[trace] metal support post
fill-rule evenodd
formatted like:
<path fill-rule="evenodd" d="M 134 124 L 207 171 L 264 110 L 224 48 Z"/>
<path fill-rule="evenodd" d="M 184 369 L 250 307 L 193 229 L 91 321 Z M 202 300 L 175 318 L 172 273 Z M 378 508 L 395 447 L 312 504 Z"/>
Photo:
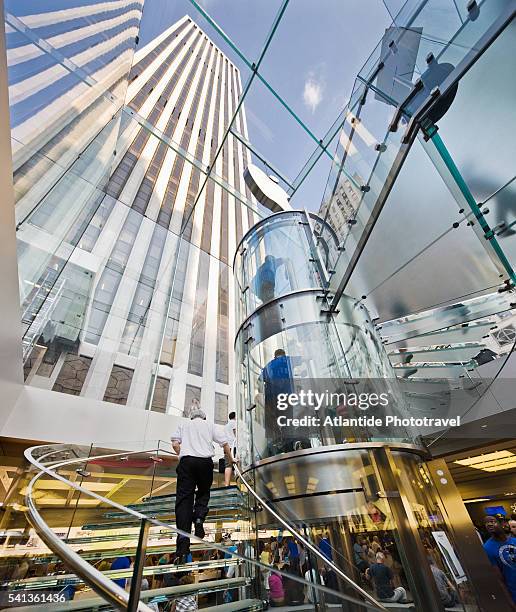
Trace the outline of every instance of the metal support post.
<path fill-rule="evenodd" d="M 147 519 L 142 519 L 140 529 L 138 545 L 135 557 L 133 574 L 131 580 L 129 599 L 127 608 L 128 612 L 137 612 L 138 608 L 141 589 L 141 584 L 143 573 L 143 569 L 145 565 L 146 551 L 150 525 Z"/>

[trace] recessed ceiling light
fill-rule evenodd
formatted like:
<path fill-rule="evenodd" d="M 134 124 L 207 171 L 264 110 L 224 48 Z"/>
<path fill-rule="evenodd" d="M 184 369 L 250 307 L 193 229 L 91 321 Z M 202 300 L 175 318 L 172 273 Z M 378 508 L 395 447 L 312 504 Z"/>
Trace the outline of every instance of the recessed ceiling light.
<path fill-rule="evenodd" d="M 516 468 L 516 455 L 510 451 L 504 450 L 502 451 L 497 451 L 468 458 L 454 461 L 454 463 L 464 466 L 485 471 L 492 472 Z"/>
<path fill-rule="evenodd" d="M 474 499 L 464 500 L 464 504 L 481 502 L 490 501 L 490 498 L 478 498 Z"/>

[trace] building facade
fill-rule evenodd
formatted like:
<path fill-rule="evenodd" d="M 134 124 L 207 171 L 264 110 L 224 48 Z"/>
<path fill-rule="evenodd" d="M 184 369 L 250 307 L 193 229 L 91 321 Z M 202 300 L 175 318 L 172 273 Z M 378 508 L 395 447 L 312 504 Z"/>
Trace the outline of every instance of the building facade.
<path fill-rule="evenodd" d="M 188 414 L 190 406 L 199 401 L 214 420 L 225 423 L 232 401 L 233 286 L 230 265 L 237 242 L 258 217 L 242 200 L 252 201 L 242 178 L 249 154 L 231 134 L 224 144 L 213 170 L 222 181 L 207 180 L 204 189 L 205 171 L 217 151 L 242 93 L 239 71 L 187 15 L 133 55 L 141 7 L 141 2 L 94 3 L 49 14 L 7 17 L 10 68 L 15 182 L 21 300 L 23 305 L 25 384 L 86 398 L 176 415 Z M 17 104 L 36 96 L 43 86 L 41 68 L 32 64 L 54 61 L 46 78 L 54 82 L 38 113 L 25 117 Z M 42 53 L 35 54 L 23 29 L 29 23 L 32 40 L 41 35 Z M 248 137 L 243 107 L 232 128 Z M 87 44 L 88 31 L 101 42 Z M 56 29 L 55 38 L 37 28 Z M 120 49 L 112 29 L 120 28 Z M 77 25 L 77 14 L 88 17 Z"/>

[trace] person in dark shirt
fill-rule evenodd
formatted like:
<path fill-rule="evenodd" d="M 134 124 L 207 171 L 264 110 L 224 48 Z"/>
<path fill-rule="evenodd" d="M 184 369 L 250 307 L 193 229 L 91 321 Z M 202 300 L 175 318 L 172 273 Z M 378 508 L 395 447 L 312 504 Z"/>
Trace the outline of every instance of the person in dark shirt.
<path fill-rule="evenodd" d="M 369 565 L 363 548 L 364 540 L 362 536 L 358 536 L 353 546 L 353 551 L 354 563 L 357 568 L 361 573 L 365 572 Z"/>
<path fill-rule="evenodd" d="M 131 564 L 131 559 L 126 556 L 122 556 L 116 558 L 111 565 L 111 570 L 119 570 L 126 569 L 130 568 Z M 124 589 L 126 585 L 127 579 L 125 578 L 121 578 L 113 580 L 119 586 Z"/>
<path fill-rule="evenodd" d="M 268 456 L 274 455 L 279 452 L 285 452 L 289 450 L 293 450 L 285 440 L 286 432 L 278 426 L 277 417 L 282 414 L 288 417 L 292 417 L 292 408 L 290 407 L 285 411 L 279 412 L 277 405 L 280 394 L 288 395 L 295 392 L 295 388 L 293 371 L 295 366 L 299 365 L 303 361 L 301 357 L 293 356 L 287 356 L 284 350 L 280 348 L 275 351 L 273 359 L 262 369 L 259 379 L 264 388 L 265 410 L 265 429 L 269 445 Z"/>
<path fill-rule="evenodd" d="M 286 603 L 288 605 L 300 605 L 304 603 L 304 589 L 303 585 L 292 578 L 285 576 L 283 578 L 283 585 L 285 593 Z M 285 563 L 282 568 L 283 571 L 291 576 L 301 577 L 299 566 L 293 568 L 289 563 Z"/>
<path fill-rule="evenodd" d="M 381 552 L 376 553 L 376 563 L 371 564 L 366 571 L 366 577 L 372 580 L 374 585 L 377 597 L 380 601 L 387 602 L 406 602 L 406 590 L 402 587 L 393 588 L 392 584 L 393 578 L 393 573 L 391 569 L 384 564 L 385 560 L 385 555 Z"/>
<path fill-rule="evenodd" d="M 514 604 L 516 604 L 516 538 L 505 533 L 501 521 L 498 517 L 487 515 L 484 521 L 486 529 L 490 537 L 484 544 L 484 548 L 493 566 L 497 569 L 501 582 L 508 590 Z"/>
<path fill-rule="evenodd" d="M 324 585 L 333 590 L 334 591 L 339 592 L 339 585 L 338 581 L 337 576 L 334 570 L 330 568 L 325 568 L 322 574 Z M 326 603 L 342 603 L 342 599 L 336 595 L 330 594 L 325 594 L 325 599 Z"/>
<path fill-rule="evenodd" d="M 276 277 L 277 269 L 286 262 L 281 258 L 276 257 L 272 255 L 267 255 L 264 261 L 258 269 L 254 281 L 254 290 L 259 299 L 264 303 L 272 300 L 275 296 Z"/>
<path fill-rule="evenodd" d="M 331 561 L 333 557 L 332 556 L 332 549 L 330 541 L 328 536 L 327 534 L 320 538 L 319 545 L 318 544 L 319 549 L 324 556 Z"/>

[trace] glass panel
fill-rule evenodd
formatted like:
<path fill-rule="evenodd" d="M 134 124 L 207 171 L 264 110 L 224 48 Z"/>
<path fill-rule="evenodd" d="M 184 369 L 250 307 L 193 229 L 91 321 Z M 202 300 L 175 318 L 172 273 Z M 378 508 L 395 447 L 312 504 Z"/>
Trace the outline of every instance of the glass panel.
<path fill-rule="evenodd" d="M 514 190 L 514 171 L 511 161 L 516 154 L 514 143 L 506 137 L 507 130 L 515 129 L 515 119 L 511 111 L 516 101 L 516 87 L 512 81 L 503 78 L 503 67 L 514 50 L 515 24 L 511 22 L 461 80 L 456 99 L 448 112 L 439 123 L 439 134 L 475 200 L 485 212 L 485 220 L 499 235 L 495 237 L 510 263 L 516 265 L 516 253 L 513 245 L 511 224 L 514 220 L 513 198 Z M 479 128 L 474 138 L 466 128 L 479 119 Z M 482 164 L 482 172 L 478 160 L 486 160 Z M 507 228 L 504 232 L 502 223 Z"/>
<path fill-rule="evenodd" d="M 504 313 L 511 309 L 512 298 L 506 294 L 495 293 L 466 301 L 462 303 L 411 315 L 400 320 L 390 321 L 382 324 L 380 328 L 384 342 L 388 343 L 417 336 L 423 333 L 447 328 L 451 325 L 466 323 L 498 313 Z"/>
<path fill-rule="evenodd" d="M 84 0 L 79 7 L 66 9 L 60 2 L 49 1 L 43 8 L 37 3 L 6 2 L 7 46 L 10 103 L 15 179 L 18 172 L 34 174 L 43 171 L 43 167 L 34 156 L 39 154 L 67 168 L 84 147 L 122 106 L 141 14 L 141 3 L 126 0 L 109 8 L 99 2 L 88 2 Z"/>
<path fill-rule="evenodd" d="M 383 29 L 389 25 L 389 18 L 380 2 L 368 6 L 360 2 L 352 1 L 346 5 L 334 1 L 323 12 L 316 3 L 300 0 L 289 4 L 261 67 L 260 72 L 267 81 L 286 101 L 298 117 L 316 134 L 321 136 L 341 110 L 343 101 L 352 89 L 354 77 L 360 69 L 360 62 L 377 40 Z M 342 37 L 342 24 L 348 23 L 351 14 L 355 23 L 368 24 L 356 32 L 349 28 L 346 37 Z M 317 44 L 305 45 L 308 40 L 317 41 Z M 278 130 L 284 129 L 278 121 Z M 274 117 L 271 125 L 277 126 Z"/>
<path fill-rule="evenodd" d="M 472 343 L 471 345 L 432 349 L 418 350 L 404 349 L 403 352 L 393 353 L 389 353 L 390 363 L 397 364 L 402 364 L 407 363 L 408 356 L 411 356 L 409 360 L 411 365 L 417 363 L 431 363 L 435 362 L 468 363 L 484 348 L 485 344 L 476 344 Z"/>
<path fill-rule="evenodd" d="M 243 296 L 240 305 L 242 309 L 238 314 L 241 322 L 260 305 L 280 296 L 295 290 L 321 286 L 321 281 L 315 258 L 311 256 L 311 248 L 307 234 L 308 228 L 304 213 L 290 213 L 286 216 L 280 213 L 263 222 L 258 230 L 247 236 L 241 245 L 236 259 L 242 259 L 238 264 L 239 282 Z"/>
<path fill-rule="evenodd" d="M 388 349 L 408 346 L 415 347 L 421 347 L 430 345 L 434 346 L 439 345 L 447 345 L 457 343 L 461 343 L 478 342 L 488 334 L 493 324 L 489 322 L 468 323 L 464 323 L 458 326 L 450 327 L 441 331 L 417 335 L 411 337 L 410 341 L 405 339 L 394 342 L 387 342 Z"/>
<path fill-rule="evenodd" d="M 36 206 L 18 228 L 20 282 L 24 303 L 26 378 L 30 384 L 107 401 L 115 397 L 105 390 L 114 387 L 112 371 L 133 372 L 130 386 L 116 400 L 131 406 L 152 406 L 152 410 L 182 414 L 186 381 L 178 377 L 172 382 L 172 368 L 186 373 L 190 361 L 190 375 L 200 377 L 206 364 L 216 363 L 214 374 L 218 383 L 229 386 L 231 375 L 229 349 L 233 292 L 227 261 L 236 247 L 235 216 L 240 217 L 242 232 L 253 217 L 241 203 L 247 196 L 235 198 L 210 178 L 201 195 L 201 205 L 191 217 L 192 223 L 179 241 L 177 232 L 191 211 L 202 170 L 189 161 L 182 148 L 140 128 L 136 119 L 123 115 L 122 136 L 117 143 L 118 160 L 111 173 L 103 170 L 101 155 L 111 156 L 100 137 L 91 145 L 91 155 L 83 155 L 72 168 L 65 172 L 43 199 L 34 191 Z M 126 150 L 142 133 L 148 134 L 146 148 L 119 183 L 121 169 L 131 157 Z M 221 215 L 218 203 L 224 199 L 227 203 L 225 215 Z M 102 188 L 97 182 L 96 175 L 103 176 Z M 113 119 L 113 136 L 119 130 Z M 187 130 L 188 139 L 198 127 Z M 206 401 L 214 407 L 214 395 Z"/>
<path fill-rule="evenodd" d="M 384 439 L 391 436 L 397 439 L 410 439 L 410 434 L 403 427 L 390 430 L 388 426 L 379 431 L 363 427 L 359 430 L 340 428 L 338 437 L 333 426 L 282 427 L 278 422 L 278 398 L 280 394 L 299 393 L 300 389 L 320 392 L 330 389 L 330 393 L 343 394 L 350 384 L 361 385 L 360 378 L 367 379 L 367 391 L 390 392 L 394 398 L 400 394 L 393 379 L 394 373 L 366 311 L 360 304 L 347 298 L 334 322 L 327 321 L 317 300 L 317 292 L 295 293 L 259 309 L 249 320 L 247 326 L 240 331 L 237 341 L 237 358 L 245 366 L 246 395 L 241 396 L 240 417 L 249 430 L 252 446 L 252 462 L 284 452 L 360 439 Z M 311 414 L 312 408 L 301 405 L 287 416 L 298 418 Z M 339 408 L 329 402 L 321 414 L 321 423 L 326 415 L 341 414 Z M 389 410 L 404 415 L 406 408 L 400 397 L 395 407 L 390 406 Z M 242 455 L 248 457 L 246 449 L 242 446 Z"/>
<path fill-rule="evenodd" d="M 485 240 L 480 241 L 470 225 L 473 219 L 471 212 L 460 209 L 418 142 L 414 142 L 350 281 L 347 292 L 357 297 L 368 296 L 365 303 L 383 320 L 398 317 L 440 305 L 446 302 L 459 301 L 480 292 L 492 292 L 500 282 L 499 271 L 490 260 L 485 249 Z M 427 283 L 427 276 L 431 262 L 431 268 L 441 270 L 439 283 Z M 414 208 L 415 200 L 419 204 Z"/>
<path fill-rule="evenodd" d="M 372 175 L 365 177 L 361 166 L 365 156 L 360 151 L 360 140 L 345 123 L 335 161 L 341 163 L 344 156 L 343 172 L 346 179 L 341 179 L 341 174 L 332 170 L 334 176 L 332 191 L 327 190 L 322 210 L 331 216 L 342 229 L 346 250 L 342 252 L 333 281 L 332 288 L 337 288 L 345 271 L 351 263 L 361 236 L 375 221 L 374 206 L 382 204 L 384 195 L 376 189 L 387 185 L 391 169 L 396 169 L 395 158 L 404 148 L 395 134 L 388 134 L 389 116 L 396 105 L 406 97 L 416 79 L 425 71 L 423 78 L 432 83 L 433 64 L 426 70 L 425 59 L 430 50 L 437 58 L 443 48 L 454 50 L 453 63 L 460 61 L 503 11 L 502 3 L 483 3 L 480 12 L 474 8 L 466 17 L 463 11 L 456 8 L 456 3 L 446 0 L 430 0 L 409 9 L 400 21 L 403 27 L 387 32 L 386 37 L 369 58 L 359 75 L 348 109 L 361 118 L 359 103 L 365 84 L 374 92 L 364 110 L 364 121 L 359 124 L 373 134 L 376 123 L 365 109 L 374 99 L 374 112 L 388 137 L 384 139 L 376 137 L 379 150 L 378 160 L 392 148 L 390 153 L 379 166 L 379 175 L 376 167 L 371 167 Z M 330 201 L 334 193 L 350 191 L 342 181 L 352 181 L 355 174 L 358 178 L 358 187 L 368 183 L 357 214 L 348 222 L 354 208 L 348 194 L 345 203 L 340 196 L 341 207 Z M 422 97 L 411 104 L 416 108 L 423 101 Z M 385 65 L 379 69 L 380 58 Z M 439 61 L 447 59 L 443 54 Z M 458 30 L 460 34 L 452 41 Z M 463 45 L 469 36 L 471 40 Z M 398 125 L 398 133 L 403 129 Z M 401 124 L 406 123 L 402 116 Z"/>
<path fill-rule="evenodd" d="M 439 379 L 444 380 L 461 378 L 465 376 L 467 371 L 468 371 L 466 367 L 457 365 L 431 365 L 423 364 L 416 367 L 411 365 L 407 366 L 397 366 L 393 369 L 397 375 L 403 378 L 410 376 L 412 378 L 418 378 Z M 468 365 L 468 369 L 473 369 L 473 366 Z"/>

